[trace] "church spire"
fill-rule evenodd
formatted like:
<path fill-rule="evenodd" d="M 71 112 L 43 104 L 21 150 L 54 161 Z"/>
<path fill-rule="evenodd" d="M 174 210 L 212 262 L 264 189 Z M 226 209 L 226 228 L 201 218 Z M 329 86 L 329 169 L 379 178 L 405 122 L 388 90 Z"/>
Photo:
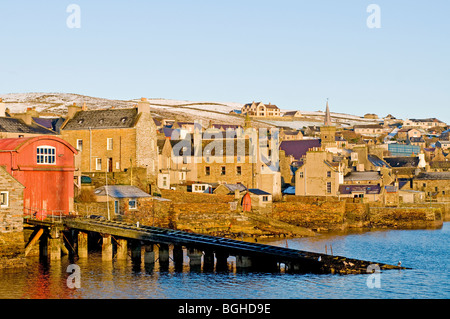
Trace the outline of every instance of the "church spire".
<path fill-rule="evenodd" d="M 325 118 L 324 122 L 324 126 L 332 126 L 330 111 L 329 110 L 328 100 L 327 98 L 326 109 Z"/>

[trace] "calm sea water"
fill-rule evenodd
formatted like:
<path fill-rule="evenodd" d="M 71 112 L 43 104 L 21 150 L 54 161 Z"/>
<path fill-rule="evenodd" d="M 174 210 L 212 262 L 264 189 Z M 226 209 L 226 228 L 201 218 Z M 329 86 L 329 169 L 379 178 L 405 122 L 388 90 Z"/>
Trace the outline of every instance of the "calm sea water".
<path fill-rule="evenodd" d="M 212 273 L 190 272 L 187 264 L 182 272 L 175 272 L 171 265 L 167 271 L 160 271 L 157 262 L 153 270 L 146 270 L 144 265 L 137 266 L 128 261 L 102 261 L 100 253 L 91 253 L 87 259 L 80 259 L 75 262 L 81 269 L 80 288 L 70 289 L 67 285 L 69 259 L 65 256 L 59 261 L 43 262 L 36 258 L 27 258 L 27 268 L 12 270 L 0 270 L 0 298 L 62 298 L 66 299 L 79 298 L 86 299 L 119 298 L 134 299 L 141 298 L 188 299 L 192 298 L 205 299 L 249 299 L 270 298 L 275 299 L 308 298 L 381 298 L 385 299 L 438 298 L 450 298 L 450 223 L 445 223 L 441 229 L 433 230 L 396 230 L 374 231 L 342 235 L 336 234 L 321 235 L 313 238 L 295 239 L 265 242 L 274 245 L 325 253 L 325 244 L 329 254 L 331 245 L 335 255 L 393 264 L 401 261 L 402 265 L 414 269 L 384 271 L 380 274 L 379 287 L 369 288 L 367 284 L 370 275 L 338 275 L 239 273 L 232 271 L 225 273 Z M 233 259 L 229 258 L 230 264 L 233 265 Z"/>

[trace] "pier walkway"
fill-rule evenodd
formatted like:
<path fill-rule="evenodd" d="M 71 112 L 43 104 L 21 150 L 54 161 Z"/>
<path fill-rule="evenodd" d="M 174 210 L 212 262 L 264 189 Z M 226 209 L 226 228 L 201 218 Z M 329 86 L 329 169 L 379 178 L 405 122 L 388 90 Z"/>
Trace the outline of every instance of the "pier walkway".
<path fill-rule="evenodd" d="M 106 258 L 113 259 L 113 243 L 115 243 L 116 256 L 120 257 L 120 251 L 127 253 L 129 247 L 139 258 L 142 244 L 145 248 L 145 254 L 144 261 L 150 263 L 155 262 L 154 255 L 154 245 L 159 248 L 159 262 L 169 261 L 169 245 L 173 245 L 173 261 L 182 259 L 182 247 L 186 248 L 191 267 L 196 266 L 201 266 L 203 258 L 203 266 L 218 270 L 226 264 L 226 259 L 230 256 L 236 256 L 236 269 L 246 269 L 254 271 L 276 271 L 280 269 L 280 265 L 284 263 L 286 271 L 305 273 L 337 273 L 341 274 L 366 273 L 369 265 L 378 265 L 380 270 L 395 269 L 406 269 L 403 267 L 325 254 L 268 245 L 180 231 L 108 220 L 101 220 L 82 218 L 65 218 L 50 220 L 40 220 L 24 218 L 24 223 L 34 226 L 36 236 L 45 233 L 49 238 L 48 242 L 56 239 L 57 243 L 51 247 L 60 247 L 61 238 L 64 238 L 69 247 L 77 247 L 78 255 L 83 256 L 87 255 L 87 233 L 98 233 L 103 237 L 102 252 Z M 69 236 L 62 236 L 57 233 L 70 230 L 79 233 L 72 242 L 68 241 Z M 60 251 L 56 248 L 47 249 L 57 255 Z M 31 238 L 29 244 L 36 242 L 35 238 Z M 42 229 L 47 229 L 43 233 Z"/>

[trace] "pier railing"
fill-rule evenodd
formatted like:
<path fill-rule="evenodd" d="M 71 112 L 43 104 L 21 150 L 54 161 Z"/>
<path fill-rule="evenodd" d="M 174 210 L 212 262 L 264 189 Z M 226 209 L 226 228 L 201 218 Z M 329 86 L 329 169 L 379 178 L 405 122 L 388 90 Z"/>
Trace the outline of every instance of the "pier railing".
<path fill-rule="evenodd" d="M 53 223 L 58 223 L 56 222 L 62 223 L 64 219 L 70 216 L 71 218 L 71 215 L 65 210 L 49 210 L 38 208 L 36 208 L 24 207 L 23 216 L 25 219 L 36 220 L 44 221 L 45 220 L 51 221 Z"/>

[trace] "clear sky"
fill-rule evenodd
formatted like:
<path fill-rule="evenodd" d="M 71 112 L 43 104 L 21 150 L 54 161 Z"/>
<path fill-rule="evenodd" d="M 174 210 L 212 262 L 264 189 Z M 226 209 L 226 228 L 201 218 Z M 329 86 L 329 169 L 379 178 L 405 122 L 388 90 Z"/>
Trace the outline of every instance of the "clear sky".
<path fill-rule="evenodd" d="M 56 92 L 75 93 L 107 98 L 124 99 L 147 97 L 205 101 L 248 102 L 255 101 L 276 104 L 282 109 L 323 110 L 329 97 L 331 111 L 359 115 L 373 113 L 384 116 L 390 113 L 399 118 L 436 117 L 450 124 L 450 0 L 413 1 L 391 0 L 319 0 L 315 1 L 215 0 L 148 0 L 114 1 L 86 0 L 22 1 L 2 0 L 0 4 L 0 93 L 37 92 Z M 380 18 L 381 28 L 368 28 L 366 21 L 371 14 L 366 11 L 369 4 L 377 4 L 381 10 Z M 66 21 L 71 13 L 65 11 L 71 3 L 80 7 L 80 28 L 68 28 Z"/>

